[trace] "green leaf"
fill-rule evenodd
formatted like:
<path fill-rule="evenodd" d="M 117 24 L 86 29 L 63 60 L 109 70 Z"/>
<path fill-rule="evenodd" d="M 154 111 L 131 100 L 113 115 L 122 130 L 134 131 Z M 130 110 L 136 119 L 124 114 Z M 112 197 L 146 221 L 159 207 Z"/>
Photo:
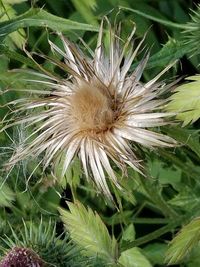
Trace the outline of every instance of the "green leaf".
<path fill-rule="evenodd" d="M 184 185 L 182 189 L 183 190 L 180 190 L 179 194 L 176 194 L 174 198 L 167 202 L 171 205 L 176 206 L 186 211 L 191 210 L 196 206 L 200 204 L 200 196 L 196 195 L 193 188 L 191 188 L 186 185 Z"/>
<path fill-rule="evenodd" d="M 153 243 L 148 245 L 143 248 L 144 254 L 154 266 L 155 264 L 159 265 L 163 265 L 164 263 L 164 256 L 166 252 L 167 248 L 167 244 L 161 243 Z"/>
<path fill-rule="evenodd" d="M 46 27 L 50 28 L 55 31 L 68 32 L 66 31 L 73 30 L 95 31 L 98 31 L 98 27 L 95 26 L 82 23 L 78 23 L 78 22 L 58 17 L 58 16 L 53 15 L 42 9 L 34 9 L 34 8 L 21 15 L 14 19 L 8 20 L 10 21 L 2 22 L 0 24 L 0 35 L 2 39 L 8 34 L 22 28 L 33 26 L 42 27 Z"/>
<path fill-rule="evenodd" d="M 123 233 L 122 238 L 122 240 L 129 241 L 134 241 L 135 239 L 135 233 L 136 235 L 135 230 L 135 228 L 133 224 L 130 224 L 125 230 Z"/>
<path fill-rule="evenodd" d="M 20 4 L 20 3 L 28 1 L 29 0 L 2 0 L 3 4 L 8 4 L 12 5 L 16 4 Z"/>
<path fill-rule="evenodd" d="M 96 1 L 94 0 L 81 0 L 83 1 L 75 0 L 71 0 L 77 11 L 80 13 L 87 23 L 95 25 L 99 25 L 97 24 L 97 20 L 93 14 L 92 9 L 95 9 L 96 5 Z"/>
<path fill-rule="evenodd" d="M 156 179 L 158 179 L 161 184 L 168 184 L 172 185 L 175 189 L 178 189 L 179 186 L 181 181 L 181 175 L 182 173 L 180 168 L 175 168 L 174 166 L 168 167 L 166 167 L 164 162 L 160 160 L 156 159 L 157 160 L 149 160 L 148 165 L 148 169 L 150 172 L 150 176 Z"/>
<path fill-rule="evenodd" d="M 185 266 L 190 267 L 195 267 L 200 266 L 200 245 L 198 245 L 191 253 L 189 259 L 187 261 L 187 265 Z"/>
<path fill-rule="evenodd" d="M 12 202 L 14 201 L 14 193 L 9 187 L 9 186 L 1 181 L 0 184 L 0 207 L 8 207 L 12 206 Z"/>
<path fill-rule="evenodd" d="M 9 21 L 12 19 L 16 18 L 16 12 L 12 6 L 8 4 L 5 4 L 5 0 L 3 5 L 2 6 L 0 2 L 0 14 L 4 14 L 0 17 L 0 22 Z M 14 32 L 10 34 L 9 39 L 10 37 L 13 43 L 14 41 L 14 43 L 17 47 L 22 48 L 25 42 L 25 31 L 23 29 L 19 29 L 21 30 Z"/>
<path fill-rule="evenodd" d="M 179 168 L 184 173 L 189 177 L 190 177 L 195 180 L 199 182 L 199 170 L 198 170 L 196 165 L 190 161 L 184 161 L 175 154 L 173 153 L 168 152 L 167 150 L 161 149 L 160 148 L 159 154 L 165 159 L 171 162 L 175 166 Z"/>
<path fill-rule="evenodd" d="M 177 235 L 171 242 L 169 248 L 168 248 L 165 261 L 169 264 L 174 264 L 180 261 L 196 246 L 197 246 L 200 240 L 200 218 L 193 219 L 190 223 L 183 227 L 179 233 Z"/>
<path fill-rule="evenodd" d="M 151 263 L 147 260 L 147 259 L 142 253 L 140 249 L 136 247 L 129 249 L 123 252 L 122 253 L 119 259 L 119 263 L 123 265 L 125 267 L 152 267 Z"/>
<path fill-rule="evenodd" d="M 183 121 L 183 126 L 194 122 L 200 118 L 200 75 L 195 75 L 197 76 L 192 76 L 187 78 L 187 80 L 192 80 L 192 82 L 187 83 L 180 86 L 176 88 L 175 92 L 170 98 L 170 102 L 167 106 L 167 110 L 171 112 L 177 112 L 177 118 L 182 121 Z"/>
<path fill-rule="evenodd" d="M 114 264 L 117 257 L 117 243 L 114 237 L 111 238 L 106 227 L 97 213 L 94 213 L 91 208 L 86 209 L 81 203 L 77 202 L 75 204 L 67 202 L 68 206 L 69 206 L 70 212 L 60 208 L 59 211 L 61 215 L 61 218 L 66 228 L 70 233 L 72 239 L 79 245 L 84 248 L 89 256 L 93 256 L 96 254 L 103 259 L 109 264 Z"/>
<path fill-rule="evenodd" d="M 15 51 L 10 50 L 7 46 L 0 44 L 0 55 L 4 55 L 9 59 L 13 59 L 22 63 L 29 67 L 33 68 L 34 69 L 39 70 L 39 68 L 35 62 L 29 58 L 24 56 L 19 53 Z"/>
<path fill-rule="evenodd" d="M 170 37 L 169 36 L 169 40 L 163 46 L 161 50 L 155 54 L 151 56 L 147 64 L 147 68 L 152 68 L 160 66 L 161 67 L 165 66 L 174 61 L 181 58 L 182 57 L 187 53 L 190 51 L 191 47 L 190 45 L 185 45 L 181 42 Z"/>
<path fill-rule="evenodd" d="M 134 9 L 126 7 L 121 6 L 119 7 L 123 10 L 127 10 L 139 15 L 143 17 L 159 23 L 166 26 L 173 27 L 171 28 L 185 29 L 187 26 L 184 24 L 175 23 L 171 21 L 164 19 L 156 17 L 152 15 L 149 15 L 149 13 L 145 13 L 139 10 Z"/>

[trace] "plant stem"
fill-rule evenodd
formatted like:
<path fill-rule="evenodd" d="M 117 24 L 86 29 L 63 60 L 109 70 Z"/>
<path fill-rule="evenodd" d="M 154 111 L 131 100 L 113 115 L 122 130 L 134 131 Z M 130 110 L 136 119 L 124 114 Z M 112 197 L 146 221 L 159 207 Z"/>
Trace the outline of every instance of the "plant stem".
<path fill-rule="evenodd" d="M 188 213 L 187 216 L 181 216 L 174 220 L 170 223 L 169 224 L 162 227 L 148 234 L 133 241 L 128 243 L 122 244 L 121 248 L 121 252 L 122 252 L 133 247 L 139 246 L 146 243 L 151 241 L 173 230 L 178 226 L 183 223 L 186 221 L 184 220 L 188 220 Z"/>
<path fill-rule="evenodd" d="M 166 20 L 160 19 L 142 12 L 141 11 L 126 7 L 120 6 L 120 9 L 127 10 L 128 10 L 134 13 L 151 20 L 157 22 L 166 26 L 167 26 L 179 29 L 185 30 L 188 29 L 186 30 L 191 30 L 195 29 L 195 27 L 187 24 L 182 24 L 176 23 Z"/>
<path fill-rule="evenodd" d="M 133 218 L 133 223 L 136 224 L 166 224 L 170 222 L 170 219 L 166 218 Z"/>

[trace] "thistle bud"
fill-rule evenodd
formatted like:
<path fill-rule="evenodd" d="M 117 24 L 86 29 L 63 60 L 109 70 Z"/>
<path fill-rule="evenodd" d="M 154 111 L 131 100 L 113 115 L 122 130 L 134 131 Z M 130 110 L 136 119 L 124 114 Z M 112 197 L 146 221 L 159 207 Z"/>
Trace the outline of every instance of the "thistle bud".
<path fill-rule="evenodd" d="M 43 267 L 47 266 L 41 258 L 32 250 L 27 248 L 19 247 L 13 247 L 5 256 L 1 261 L 0 263 L 0 267 L 39 267 Z"/>

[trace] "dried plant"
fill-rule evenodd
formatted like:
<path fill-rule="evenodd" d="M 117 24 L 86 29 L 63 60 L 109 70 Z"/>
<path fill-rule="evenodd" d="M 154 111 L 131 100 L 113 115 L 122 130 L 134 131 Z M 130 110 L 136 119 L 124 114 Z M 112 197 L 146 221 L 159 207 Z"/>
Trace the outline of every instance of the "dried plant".
<path fill-rule="evenodd" d="M 42 162 L 45 170 L 53 161 L 55 165 L 62 163 L 62 176 L 64 176 L 70 164 L 77 154 L 87 178 L 92 177 L 98 188 L 106 194 L 111 195 L 106 179 L 106 173 L 113 183 L 120 187 L 112 166 L 112 161 L 125 175 L 127 164 L 141 173 L 140 159 L 135 156 L 136 144 L 140 144 L 147 147 L 168 147 L 173 146 L 177 143 L 171 138 L 162 134 L 152 131 L 151 128 L 171 123 L 166 118 L 173 114 L 160 111 L 166 102 L 161 95 L 170 89 L 171 85 L 167 85 L 163 82 L 156 82 L 174 63 L 169 65 L 154 78 L 145 84 L 140 81 L 143 71 L 148 60 L 149 54 L 145 53 L 143 58 L 133 72 L 129 74 L 129 69 L 141 48 L 145 37 L 135 48 L 131 42 L 135 32 L 135 26 L 124 44 L 120 38 L 120 25 L 113 28 L 109 26 L 109 42 L 108 49 L 104 49 L 104 19 L 100 27 L 96 49 L 94 53 L 88 49 L 92 57 L 87 57 L 72 43 L 62 35 L 60 35 L 63 45 L 64 51 L 49 40 L 52 50 L 64 57 L 64 63 L 54 58 L 49 59 L 55 64 L 70 75 L 67 79 L 62 79 L 45 71 L 42 73 L 30 72 L 40 78 L 32 81 L 38 84 L 38 89 L 28 91 L 32 94 L 29 98 L 16 100 L 12 103 L 18 107 L 13 111 L 17 115 L 24 111 L 27 115 L 5 127 L 16 124 L 27 124 L 26 128 L 36 126 L 25 142 L 25 146 L 14 154 L 7 165 L 14 166 L 19 160 L 24 160 L 27 156 L 36 157 L 43 153 Z M 40 89 L 41 85 L 49 86 L 49 90 Z"/>

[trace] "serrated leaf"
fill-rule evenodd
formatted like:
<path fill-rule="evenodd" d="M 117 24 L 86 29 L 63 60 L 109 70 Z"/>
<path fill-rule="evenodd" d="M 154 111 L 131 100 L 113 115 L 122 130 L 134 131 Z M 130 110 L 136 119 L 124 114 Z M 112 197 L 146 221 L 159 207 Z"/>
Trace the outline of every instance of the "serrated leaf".
<path fill-rule="evenodd" d="M 135 230 L 135 228 L 133 224 L 129 224 L 128 226 L 124 231 L 122 236 L 122 240 L 129 241 L 134 241 L 135 239 L 135 233 L 136 235 Z"/>
<path fill-rule="evenodd" d="M 179 233 L 177 235 L 171 242 L 169 248 L 168 248 L 165 260 L 168 264 L 174 264 L 181 261 L 199 242 L 200 240 L 200 218 L 193 219 L 190 223 L 183 227 Z"/>
<path fill-rule="evenodd" d="M 167 167 L 165 166 L 164 162 L 156 159 L 157 160 L 149 160 L 148 163 L 148 167 L 151 177 L 158 179 L 161 184 L 168 184 L 172 185 L 175 189 L 178 189 L 179 186 L 181 181 L 181 173 L 182 175 L 181 169 L 177 168 L 173 167 L 175 166 Z"/>
<path fill-rule="evenodd" d="M 152 267 L 151 263 L 148 260 L 142 253 L 140 249 L 136 247 L 129 249 L 123 252 L 122 253 L 119 259 L 119 263 L 123 265 L 125 267 Z"/>
<path fill-rule="evenodd" d="M 167 106 L 167 110 L 171 112 L 177 112 L 177 118 L 182 121 L 183 121 L 183 126 L 194 122 L 200 118 L 200 75 L 195 75 L 197 76 L 192 76 L 187 78 L 187 79 L 193 81 L 180 86 L 176 88 L 175 92 L 170 98 L 170 102 Z"/>
<path fill-rule="evenodd" d="M 195 194 L 194 190 L 186 185 L 185 185 L 179 193 L 180 194 L 176 194 L 174 198 L 167 202 L 171 205 L 179 207 L 184 210 L 186 211 L 191 210 L 200 203 L 200 198 L 199 196 Z"/>
<path fill-rule="evenodd" d="M 113 264 L 118 255 L 116 255 L 117 249 L 117 243 L 114 237 L 111 238 L 107 229 L 103 222 L 98 214 L 93 212 L 91 208 L 86 209 L 82 204 L 78 202 L 74 203 L 67 202 L 70 212 L 60 208 L 59 211 L 61 215 L 61 218 L 66 228 L 70 233 L 72 239 L 79 245 L 85 249 L 88 256 L 93 256 L 96 254 L 101 258 L 105 260 L 107 264 Z"/>
<path fill-rule="evenodd" d="M 168 65 L 169 63 L 181 58 L 182 57 L 191 50 L 190 46 L 183 45 L 182 43 L 177 40 L 174 39 L 169 37 L 169 40 L 165 43 L 160 51 L 155 54 L 151 56 L 147 64 L 147 68 L 152 68 L 160 66 L 161 67 Z"/>

